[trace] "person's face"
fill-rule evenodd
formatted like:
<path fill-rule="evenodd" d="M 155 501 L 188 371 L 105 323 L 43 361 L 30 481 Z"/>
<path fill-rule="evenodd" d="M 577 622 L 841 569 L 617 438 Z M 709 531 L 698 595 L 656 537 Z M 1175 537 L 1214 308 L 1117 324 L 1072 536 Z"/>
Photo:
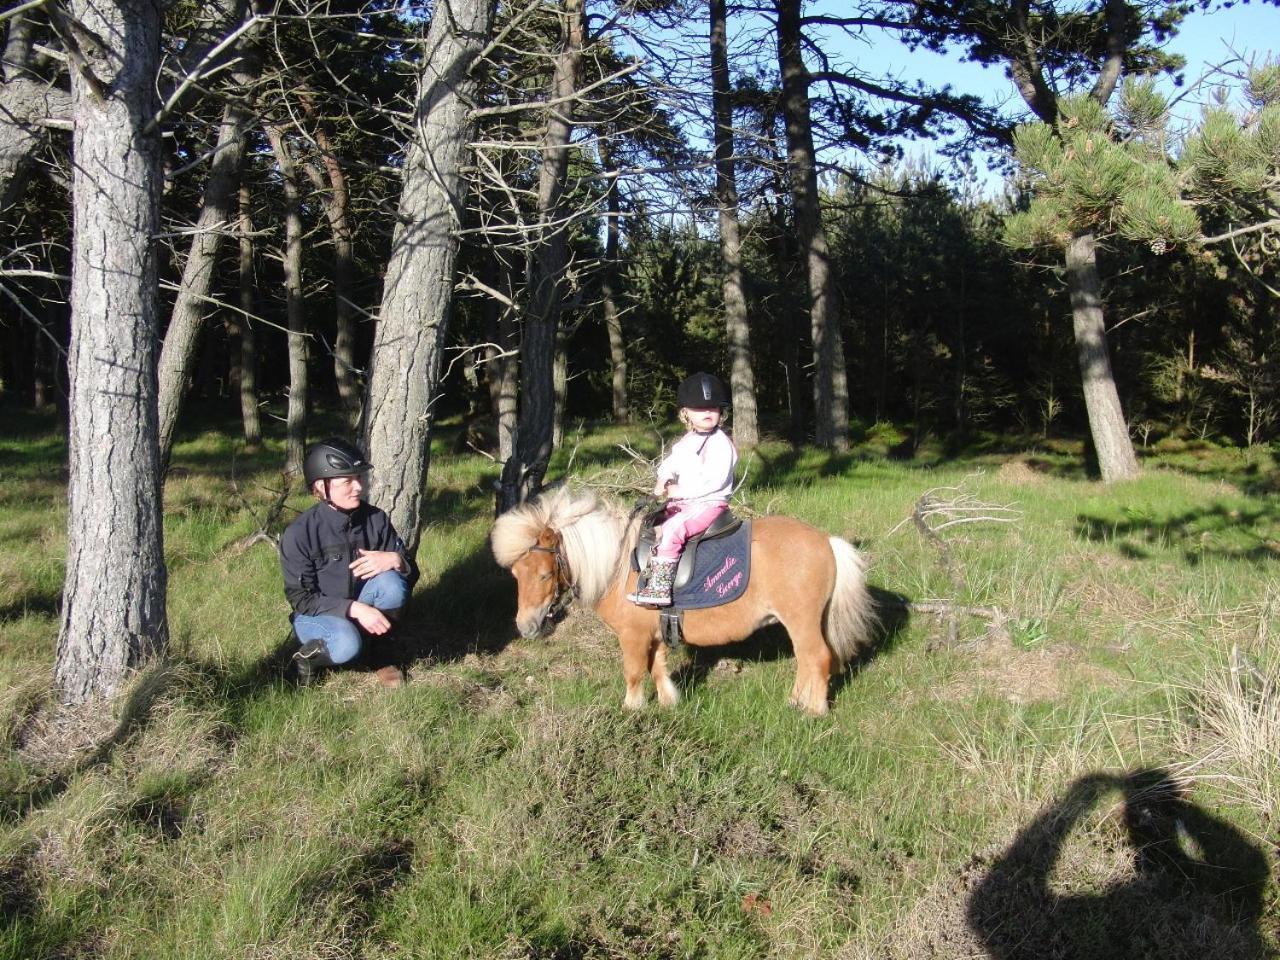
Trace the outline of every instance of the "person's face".
<path fill-rule="evenodd" d="M 705 433 L 714 430 L 720 423 L 722 415 L 719 406 L 709 408 L 685 408 L 687 419 L 692 428 L 697 431 Z"/>
<path fill-rule="evenodd" d="M 329 487 L 329 501 L 337 508 L 341 510 L 350 510 L 355 508 L 360 502 L 364 488 L 362 478 L 358 476 L 335 477 L 328 481 Z M 320 493 L 323 494 L 323 486 Z"/>

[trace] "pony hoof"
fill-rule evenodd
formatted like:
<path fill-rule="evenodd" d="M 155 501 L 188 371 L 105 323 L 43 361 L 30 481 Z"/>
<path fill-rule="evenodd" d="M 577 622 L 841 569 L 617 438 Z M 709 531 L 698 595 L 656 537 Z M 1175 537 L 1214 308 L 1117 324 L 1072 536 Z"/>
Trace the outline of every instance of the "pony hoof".
<path fill-rule="evenodd" d="M 679 704 L 681 700 L 681 696 L 679 690 L 669 678 L 664 678 L 656 684 L 656 692 L 659 705 L 663 707 L 673 707 Z"/>
<path fill-rule="evenodd" d="M 633 712 L 641 710 L 647 705 L 644 696 L 640 696 L 634 697 L 628 696 L 624 698 L 623 708 Z"/>
<path fill-rule="evenodd" d="M 807 702 L 796 697 L 791 697 L 788 701 L 789 705 L 811 716 L 826 716 L 829 712 L 829 704 L 825 701 L 815 704 Z"/>

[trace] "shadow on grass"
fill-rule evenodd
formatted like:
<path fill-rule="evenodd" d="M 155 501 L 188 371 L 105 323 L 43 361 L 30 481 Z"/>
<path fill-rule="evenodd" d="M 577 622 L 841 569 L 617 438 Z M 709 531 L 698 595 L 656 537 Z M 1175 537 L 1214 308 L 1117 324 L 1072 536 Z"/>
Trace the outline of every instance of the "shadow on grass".
<path fill-rule="evenodd" d="M 994 960 L 1034 960 L 1053 957 L 1140 960 L 1170 957 L 1214 957 L 1220 960 L 1260 960 L 1267 955 L 1259 927 L 1269 870 L 1267 857 L 1237 829 L 1187 801 L 1182 788 L 1165 769 L 1144 769 L 1124 775 L 1090 774 L 1074 782 L 1064 795 L 1021 832 L 972 889 L 967 906 L 967 921 Z M 1122 798 L 1121 819 L 1126 843 L 1132 850 L 1132 872 L 1095 893 L 1064 893 L 1050 879 L 1075 827 L 1109 794 L 1119 791 Z"/>
<path fill-rule="evenodd" d="M 1118 552 L 1132 559 L 1150 559 L 1154 550 L 1169 548 L 1181 549 L 1185 560 L 1194 565 L 1211 556 L 1255 562 L 1280 561 L 1280 504 L 1269 502 L 1264 505 L 1239 507 L 1222 504 L 1160 515 L 1128 510 L 1121 520 L 1093 514 L 1078 514 L 1076 520 L 1076 535 L 1094 542 L 1113 545 Z"/>
<path fill-rule="evenodd" d="M 486 544 L 446 570 L 434 585 L 414 595 L 405 618 L 389 640 L 368 645 L 367 665 L 374 668 L 390 663 L 406 667 L 417 661 L 447 662 L 459 660 L 471 653 L 491 654 L 499 652 L 515 639 L 515 585 L 509 573 L 496 565 Z"/>
<path fill-rule="evenodd" d="M 687 658 L 680 668 L 673 672 L 673 681 L 688 692 L 705 683 L 708 676 L 724 661 L 774 662 L 794 657 L 791 640 L 783 626 L 773 625 L 757 631 L 749 637 L 736 643 L 713 647 L 686 646 Z M 859 672 L 879 656 L 889 653 L 908 626 L 909 618 L 907 599 L 898 594 L 872 587 L 870 591 L 876 606 L 878 620 L 872 637 L 846 665 L 844 670 L 831 678 L 830 696 L 833 701 L 844 688 L 854 681 Z"/>
<path fill-rule="evenodd" d="M 383 839 L 366 849 L 342 859 L 329 868 L 320 870 L 301 881 L 298 891 L 298 899 L 304 906 L 331 903 L 336 891 L 341 891 L 342 926 L 347 937 L 353 942 L 360 942 L 371 926 L 385 896 L 413 870 L 414 842 L 407 838 L 392 837 Z"/>
<path fill-rule="evenodd" d="M 1170 441 L 1159 445 L 1144 462 L 1154 464 L 1159 469 L 1208 481 L 1217 481 L 1234 485 L 1247 495 L 1259 497 L 1273 496 L 1280 492 L 1280 469 L 1275 452 L 1270 454 L 1233 447 L 1224 447 L 1205 441 L 1190 440 L 1179 443 Z"/>
<path fill-rule="evenodd" d="M 61 610 L 61 589 L 49 590 L 32 588 L 0 605 L 0 624 L 30 616 L 58 617 Z"/>
<path fill-rule="evenodd" d="M 106 735 L 98 737 L 89 737 L 91 744 L 86 751 L 75 752 L 64 762 L 51 764 L 47 770 L 27 779 L 6 794 L 0 796 L 0 824 L 17 822 L 56 799 L 84 772 L 109 762 L 117 748 L 149 723 L 159 693 L 166 687 L 164 670 L 144 674 L 128 691 L 118 708 L 119 719 Z M 32 731 L 44 727 L 45 737 L 60 755 L 65 748 L 62 740 L 75 740 L 100 723 L 99 711 L 117 709 L 114 703 L 92 703 L 69 708 L 58 705 L 49 691 L 28 699 L 20 714 L 9 719 L 11 742 L 18 744 L 30 739 Z M 39 764 L 42 758 L 32 757 Z"/>

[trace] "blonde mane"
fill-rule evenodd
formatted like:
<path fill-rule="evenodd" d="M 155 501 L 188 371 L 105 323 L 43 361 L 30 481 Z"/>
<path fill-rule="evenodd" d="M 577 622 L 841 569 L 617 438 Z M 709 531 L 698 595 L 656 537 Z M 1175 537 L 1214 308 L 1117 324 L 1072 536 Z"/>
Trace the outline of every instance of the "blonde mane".
<path fill-rule="evenodd" d="M 607 590 L 615 578 L 620 559 L 626 555 L 625 547 L 633 538 L 627 518 L 616 505 L 601 499 L 593 492 L 562 487 L 514 508 L 498 518 L 491 533 L 491 548 L 496 561 L 508 569 L 534 546 L 541 532 L 548 527 L 561 535 L 565 559 L 580 600 L 592 607 Z"/>

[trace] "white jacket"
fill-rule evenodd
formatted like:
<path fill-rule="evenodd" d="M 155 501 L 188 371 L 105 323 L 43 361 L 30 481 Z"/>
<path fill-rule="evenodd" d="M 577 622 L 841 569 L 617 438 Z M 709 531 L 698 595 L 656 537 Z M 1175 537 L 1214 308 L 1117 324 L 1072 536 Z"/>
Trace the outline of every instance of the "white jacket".
<path fill-rule="evenodd" d="M 669 498 L 690 505 L 700 505 L 727 502 L 733 488 L 737 451 L 732 441 L 724 431 L 718 428 L 709 434 L 701 434 L 691 431 L 674 444 L 669 454 L 659 465 L 656 475 L 659 481 L 675 481 L 668 491 Z"/>

